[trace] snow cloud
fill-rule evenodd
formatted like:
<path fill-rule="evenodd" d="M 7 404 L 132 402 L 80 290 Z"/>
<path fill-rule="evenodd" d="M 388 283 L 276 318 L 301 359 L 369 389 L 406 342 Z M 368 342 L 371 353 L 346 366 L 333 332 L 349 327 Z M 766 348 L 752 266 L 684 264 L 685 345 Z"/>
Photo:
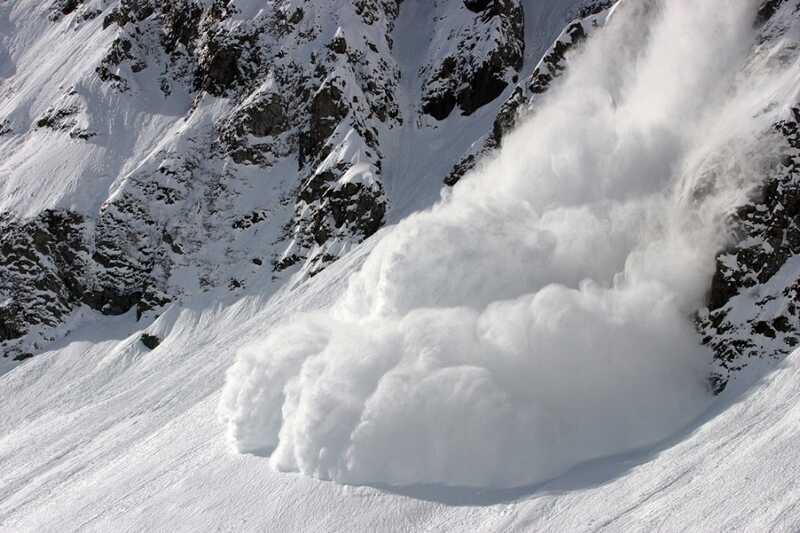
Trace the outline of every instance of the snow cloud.
<path fill-rule="evenodd" d="M 724 218 L 744 197 L 772 159 L 758 144 L 778 111 L 767 111 L 764 82 L 780 83 L 780 73 L 756 67 L 750 35 L 756 2 L 674 0 L 624 1 L 574 62 L 570 73 L 492 159 L 463 180 L 432 209 L 411 216 L 392 229 L 375 248 L 338 302 L 324 312 L 293 317 L 259 344 L 243 350 L 229 371 L 220 407 L 238 451 L 267 453 L 274 468 L 347 483 L 418 484 L 503 488 L 535 483 L 557 475 L 577 463 L 651 444 L 677 431 L 703 411 L 710 401 L 705 378 L 711 355 L 701 346 L 691 323 L 713 274 L 715 252 L 724 243 Z"/>

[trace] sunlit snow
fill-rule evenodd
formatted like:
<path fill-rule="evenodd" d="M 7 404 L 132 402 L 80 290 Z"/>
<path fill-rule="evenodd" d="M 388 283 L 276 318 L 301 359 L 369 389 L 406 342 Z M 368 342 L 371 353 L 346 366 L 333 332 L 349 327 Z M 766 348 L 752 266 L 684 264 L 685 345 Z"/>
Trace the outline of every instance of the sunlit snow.
<path fill-rule="evenodd" d="M 580 462 L 650 445 L 682 428 L 705 409 L 710 397 L 703 375 L 711 360 L 693 330 L 693 312 L 701 307 L 716 253 L 724 241 L 724 222 L 774 156 L 760 145 L 777 112 L 752 117 L 766 108 L 765 84 L 779 88 L 787 82 L 780 73 L 748 68 L 753 4 L 685 1 L 622 3 L 542 108 L 506 141 L 498 156 L 463 181 L 438 206 L 400 221 L 378 244 L 330 312 L 290 317 L 263 341 L 242 351 L 229 374 L 220 407 L 233 443 L 239 451 L 270 454 L 273 467 L 353 484 L 434 484 L 508 488 L 543 481 Z"/>

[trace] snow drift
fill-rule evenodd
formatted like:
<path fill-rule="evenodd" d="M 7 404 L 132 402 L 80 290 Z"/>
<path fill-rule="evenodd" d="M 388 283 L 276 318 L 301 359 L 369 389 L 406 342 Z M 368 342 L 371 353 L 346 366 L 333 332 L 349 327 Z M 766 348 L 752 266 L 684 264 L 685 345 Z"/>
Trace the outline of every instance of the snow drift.
<path fill-rule="evenodd" d="M 512 487 L 543 481 L 579 462 L 651 444 L 675 432 L 701 413 L 710 400 L 706 379 L 710 357 L 694 333 L 693 313 L 700 308 L 713 271 L 715 253 L 724 243 L 724 217 L 744 199 L 774 158 L 764 137 L 781 110 L 767 104 L 789 84 L 780 68 L 765 68 L 751 35 L 757 2 L 671 0 L 624 1 L 612 13 L 605 29 L 597 33 L 544 104 L 507 140 L 498 155 L 460 183 L 433 208 L 402 221 L 382 238 L 339 300 L 328 311 L 294 317 L 259 344 L 242 351 L 228 374 L 220 408 L 238 451 L 270 454 L 273 467 L 346 483 Z"/>

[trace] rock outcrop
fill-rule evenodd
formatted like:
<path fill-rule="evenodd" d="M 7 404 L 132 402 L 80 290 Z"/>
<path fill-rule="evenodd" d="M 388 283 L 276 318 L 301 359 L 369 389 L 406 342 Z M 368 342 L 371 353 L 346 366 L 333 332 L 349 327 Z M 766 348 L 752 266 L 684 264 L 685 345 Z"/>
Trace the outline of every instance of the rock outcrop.
<path fill-rule="evenodd" d="M 595 1 L 583 6 L 578 12 L 575 19 L 570 22 L 538 63 L 529 77 L 523 82 L 517 84 L 511 94 L 505 101 L 497 113 L 492 129 L 455 165 L 445 179 L 447 185 L 455 185 L 481 159 L 500 146 L 503 136 L 514 128 L 520 117 L 531 111 L 537 103 L 540 96 L 546 92 L 557 78 L 566 71 L 570 52 L 574 51 L 594 31 L 602 26 L 608 13 L 613 5 L 611 1 Z"/>
<path fill-rule="evenodd" d="M 717 257 L 716 269 L 709 295 L 708 309 L 700 314 L 698 322 L 705 343 L 715 352 L 715 369 L 711 378 L 712 389 L 718 393 L 725 389 L 733 374 L 748 365 L 753 359 L 776 358 L 787 354 L 800 344 L 800 251 L 800 108 L 792 111 L 793 118 L 777 124 L 776 129 L 787 142 L 783 160 L 759 190 L 755 198 L 735 212 L 732 223 L 735 241 Z"/>
<path fill-rule="evenodd" d="M 455 110 L 467 118 L 488 105 L 494 110 L 522 74 L 525 45 L 525 19 L 521 0 L 438 1 L 426 13 L 437 36 L 414 69 L 403 72 L 396 47 L 400 0 L 278 1 L 261 5 L 241 0 L 54 0 L 46 6 L 31 4 L 30 13 L 42 9 L 53 32 L 66 37 L 87 59 L 61 75 L 66 79 L 29 125 L 13 108 L 3 120 L 2 136 L 10 143 L 34 143 L 33 131 L 48 143 L 75 143 L 65 149 L 91 162 L 91 169 L 111 169 L 112 186 L 87 208 L 53 200 L 37 212 L 3 213 L 0 261 L 7 274 L 0 286 L 0 340 L 4 356 L 17 357 L 38 352 L 87 312 L 155 316 L 169 302 L 179 302 L 200 292 L 235 294 L 255 285 L 271 291 L 292 276 L 311 277 L 384 226 L 392 205 L 385 183 L 386 159 L 394 157 L 399 130 L 443 118 Z M 148 147 L 140 153 L 121 152 L 136 146 Z M 172 115 L 175 121 L 165 128 L 164 120 Z M 416 81 L 401 84 L 404 75 Z M 511 127 L 511 118 L 497 119 Z M 154 120 L 163 126 L 149 130 Z"/>
<path fill-rule="evenodd" d="M 800 343 L 800 200 L 800 106 L 787 111 L 786 119 L 774 125 L 772 148 L 777 151 L 773 167 L 765 170 L 765 178 L 749 201 L 732 215 L 730 244 L 717 256 L 715 272 L 708 296 L 708 307 L 699 313 L 697 323 L 704 342 L 713 350 L 716 359 L 709 383 L 715 393 L 722 393 L 737 373 L 756 360 L 778 359 L 793 351 Z M 760 43 L 768 48 L 773 39 L 786 39 L 786 49 L 797 49 L 796 38 L 786 23 L 791 17 L 777 17 L 777 13 L 791 14 L 800 9 L 800 3 L 780 0 L 764 0 L 758 12 L 755 26 L 760 29 Z M 775 53 L 773 61 L 794 60 Z"/>
<path fill-rule="evenodd" d="M 463 6 L 469 15 L 463 17 L 463 22 L 452 29 L 443 52 L 436 64 L 426 66 L 422 71 L 422 111 L 438 120 L 445 120 L 457 106 L 463 115 L 469 115 L 500 96 L 509 84 L 516 82 L 522 66 L 525 44 L 523 10 L 519 0 L 466 1 Z"/>

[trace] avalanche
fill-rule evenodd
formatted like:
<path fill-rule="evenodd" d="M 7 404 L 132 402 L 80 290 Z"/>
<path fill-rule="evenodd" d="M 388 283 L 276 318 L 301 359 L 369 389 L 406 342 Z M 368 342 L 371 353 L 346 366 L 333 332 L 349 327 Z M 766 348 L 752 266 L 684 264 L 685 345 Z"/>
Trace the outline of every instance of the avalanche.
<path fill-rule="evenodd" d="M 700 345 L 692 322 L 713 272 L 715 253 L 725 244 L 725 221 L 777 157 L 770 128 L 782 111 L 771 98 L 793 82 L 781 69 L 758 68 L 763 59 L 753 53 L 754 2 L 623 1 L 541 108 L 508 138 L 497 156 L 461 182 L 437 206 L 401 221 L 380 241 L 329 311 L 290 317 L 263 341 L 241 351 L 228 375 L 220 406 L 237 450 L 270 455 L 273 467 L 346 483 L 404 485 L 429 484 L 501 488 L 535 484 L 582 462 L 651 445 L 683 428 L 707 408 L 710 353 Z"/>
<path fill-rule="evenodd" d="M 341 68 L 358 103 L 334 129 L 326 156 L 298 173 L 296 150 L 271 166 L 235 163 L 229 153 L 206 160 L 220 127 L 238 135 L 234 119 L 245 118 L 242 149 L 277 149 L 314 118 L 301 101 L 287 138 L 253 137 L 251 115 L 276 111 L 266 76 L 276 63 L 264 61 L 255 84 L 224 98 L 196 91 L 174 78 L 160 45 L 161 15 L 102 30 L 105 14 L 137 2 L 13 0 L 0 5 L 0 198 L 1 254 L 18 249 L 56 277 L 38 278 L 27 262 L 12 263 L 33 276 L 0 279 L 45 306 L 54 301 L 51 278 L 74 290 L 61 259 L 74 251 L 63 239 L 81 236 L 130 194 L 158 218 L 153 226 L 134 214 L 110 225 L 135 248 L 143 243 L 135 229 L 149 227 L 152 253 L 175 268 L 161 272 L 182 289 L 152 314 L 108 316 L 84 305 L 51 328 L 31 359 L 0 366 L 0 532 L 127 531 L 436 532 L 800 531 L 800 350 L 776 363 L 768 357 L 730 360 L 735 380 L 716 398 L 708 391 L 711 355 L 695 332 L 697 321 L 728 331 L 713 342 L 752 341 L 767 354 L 797 331 L 799 231 L 795 206 L 800 190 L 800 92 L 800 0 L 623 0 L 608 17 L 609 1 L 566 29 L 535 68 L 579 0 L 498 0 L 505 6 L 525 6 L 524 67 L 502 73 L 511 84 L 498 99 L 466 117 L 458 107 L 442 122 L 420 112 L 427 79 L 452 57 L 470 63 L 470 30 L 480 16 L 455 0 L 322 0 L 233 0 L 239 11 L 198 33 L 198 40 L 264 23 L 254 15 L 310 8 L 283 39 L 268 31 L 261 37 L 293 51 L 276 64 Z M 342 256 L 313 277 L 285 276 L 255 267 L 287 249 L 277 234 L 294 216 L 304 185 L 333 158 L 365 149 L 353 132 L 369 103 L 358 93 L 358 53 L 352 63 L 326 46 L 340 26 L 351 49 L 401 75 L 394 94 L 403 123 L 380 129 L 375 159 L 354 159 L 354 172 L 370 167 L 386 193 L 388 227 L 359 245 L 337 241 Z M 512 102 L 529 105 L 535 71 L 554 78 L 513 135 L 503 131 L 502 150 L 435 200 L 454 163 L 495 148 L 492 126 Z M 133 39 L 132 56 L 112 71 L 130 81 L 130 92 L 116 94 L 94 71 L 119 38 Z M 736 274 L 724 307 L 703 311 L 721 263 Z M 158 187 L 179 180 L 187 195 L 167 206 Z M 750 334 L 753 329 L 777 318 L 790 325 L 772 338 Z M 365 19 L 398 5 L 390 47 L 382 29 L 389 18 Z M 745 231 L 729 214 L 746 210 L 763 214 Z M 49 209 L 75 210 L 87 224 L 66 224 Z M 304 54 L 323 49 L 332 62 L 310 63 Z M 162 7 L 212 5 L 212 1 L 158 2 Z M 20 303 L 17 292 L 0 296 L 2 308 Z M 166 100 L 158 81 L 167 75 L 174 91 Z M 75 12 L 50 19 L 54 6 L 76 7 Z M 99 239 L 74 247 L 90 256 Z M 198 287 L 201 274 L 222 287 Z M 110 270 L 106 279 L 119 287 L 119 271 Z M 750 194 L 765 182 L 773 194 Z M 46 117 L 57 127 L 32 127 Z M 290 82 L 276 91 L 295 95 Z M 232 276 L 247 283 L 228 289 Z M 143 57 L 149 67 L 132 72 Z"/>

